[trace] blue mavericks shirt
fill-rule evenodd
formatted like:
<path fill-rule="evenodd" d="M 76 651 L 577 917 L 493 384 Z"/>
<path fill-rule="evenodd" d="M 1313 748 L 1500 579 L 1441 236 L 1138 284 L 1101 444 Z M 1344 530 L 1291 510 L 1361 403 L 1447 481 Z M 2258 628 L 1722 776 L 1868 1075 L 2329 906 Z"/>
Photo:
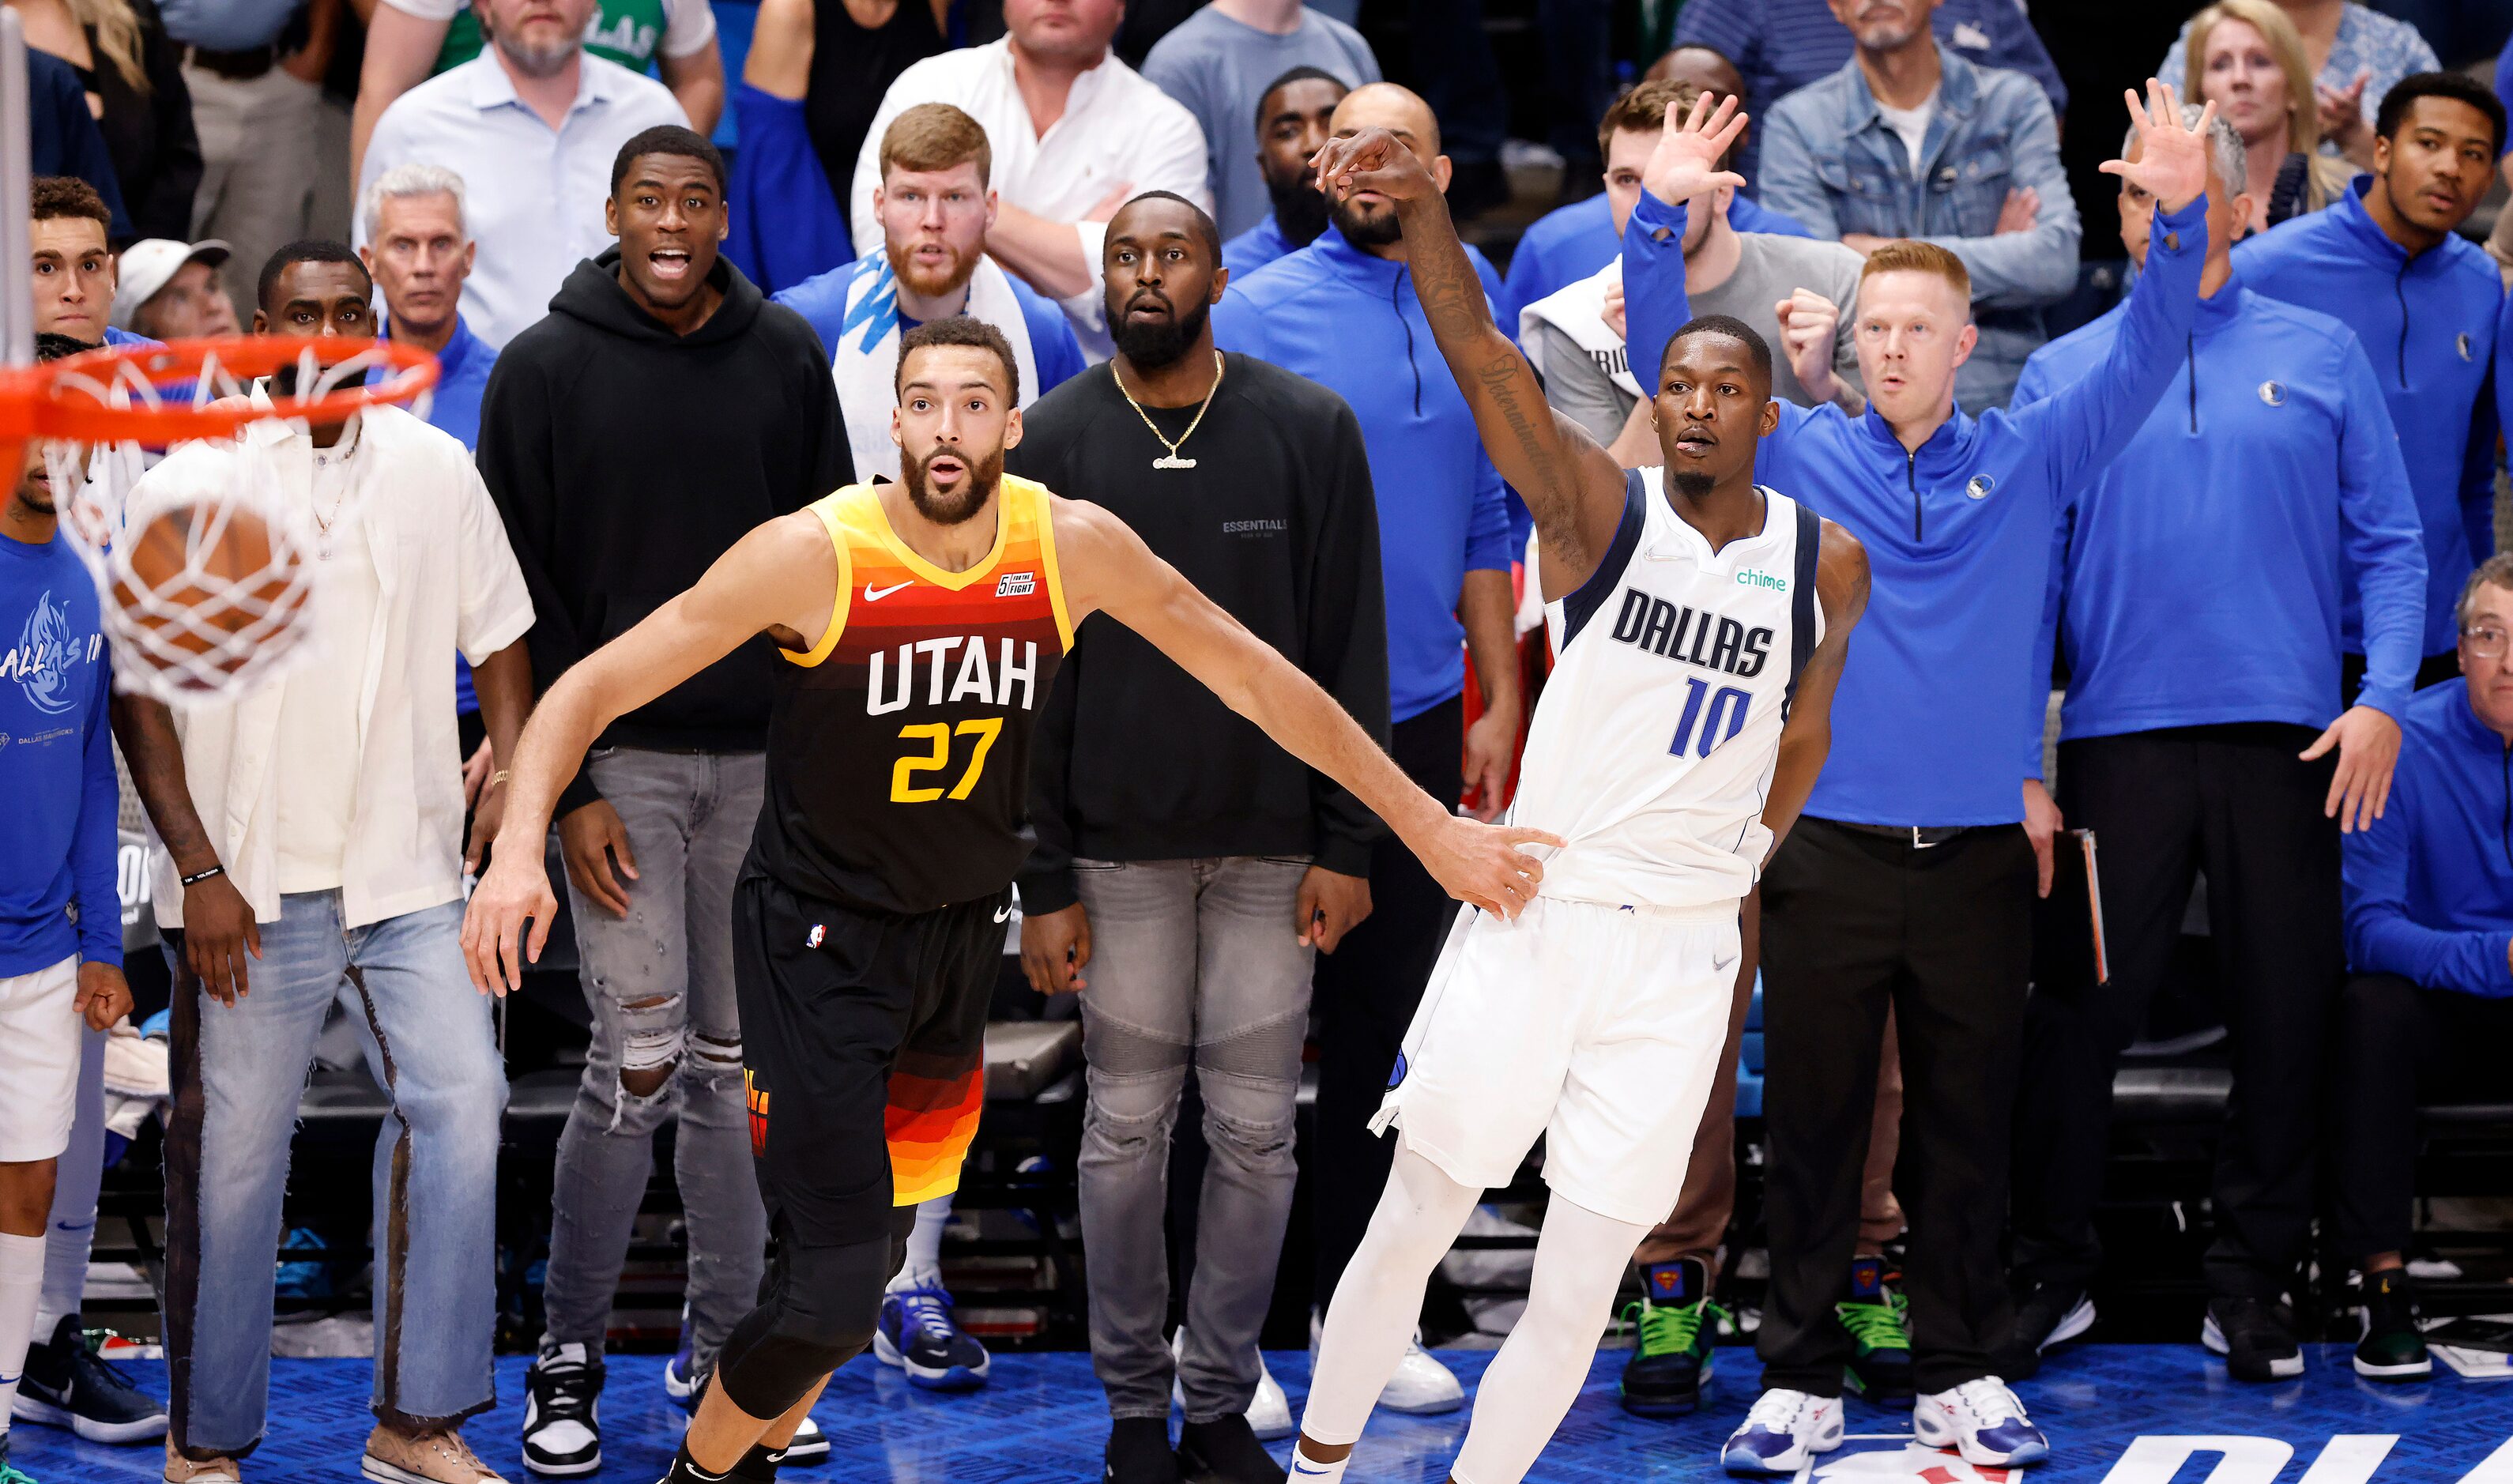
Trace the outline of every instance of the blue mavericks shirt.
<path fill-rule="evenodd" d="M 108 718 L 110 666 L 94 580 L 62 540 L 34 545 L 0 536 L 0 791 L 11 803 L 0 811 L 0 979 L 35 972 L 76 954 L 86 961 L 121 964 L 121 928 L 116 877 L 118 793 Z"/>

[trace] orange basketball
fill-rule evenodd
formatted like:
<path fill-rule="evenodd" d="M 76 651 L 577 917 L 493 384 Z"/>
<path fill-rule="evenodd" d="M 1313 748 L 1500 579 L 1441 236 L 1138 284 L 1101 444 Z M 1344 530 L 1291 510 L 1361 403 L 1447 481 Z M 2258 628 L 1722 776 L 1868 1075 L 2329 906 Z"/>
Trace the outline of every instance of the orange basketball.
<path fill-rule="evenodd" d="M 112 593 L 126 628 L 138 638 L 136 657 L 190 689 L 212 690 L 218 676 L 234 675 L 262 648 L 290 639 L 308 591 L 302 578 L 303 552 L 275 539 L 264 517 L 236 503 L 182 502 L 155 513 L 122 538 L 127 574 L 117 574 Z"/>

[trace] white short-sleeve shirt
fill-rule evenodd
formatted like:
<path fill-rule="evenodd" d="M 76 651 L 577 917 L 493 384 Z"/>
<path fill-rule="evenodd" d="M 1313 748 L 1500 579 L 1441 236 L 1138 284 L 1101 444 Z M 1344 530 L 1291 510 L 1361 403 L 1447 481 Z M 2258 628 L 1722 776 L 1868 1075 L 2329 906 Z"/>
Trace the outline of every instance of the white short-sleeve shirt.
<path fill-rule="evenodd" d="M 621 144 L 650 126 L 689 124 L 679 103 L 662 84 L 595 56 L 581 55 L 578 93 L 561 129 L 554 131 L 519 100 L 493 48 L 407 92 L 385 109 L 371 139 L 358 184 L 359 199 L 384 172 L 404 163 L 426 163 L 453 170 L 464 180 L 466 223 L 478 247 L 476 262 L 462 290 L 460 309 L 473 334 L 499 349 L 546 313 L 549 301 L 577 263 L 605 250 L 613 240 L 603 219 L 614 158 Z M 362 213 L 354 224 L 356 246 L 367 244 Z"/>
<path fill-rule="evenodd" d="M 898 115 L 916 103 L 940 102 L 960 107 L 985 128 L 992 156 L 990 182 L 1004 201 L 1048 220 L 1077 224 L 1095 282 L 1085 293 L 1060 301 L 1087 354 L 1096 362 L 1111 353 L 1097 276 L 1105 224 L 1080 220 L 1121 182 L 1133 192 L 1168 189 L 1211 211 L 1205 137 L 1191 112 L 1112 54 L 1073 81 L 1062 116 L 1041 136 L 1016 82 L 1009 36 L 986 45 L 943 53 L 913 63 L 892 83 L 867 133 L 851 184 L 849 214 L 858 254 L 867 257 L 882 251 L 883 229 L 872 209 L 882 136 Z"/>

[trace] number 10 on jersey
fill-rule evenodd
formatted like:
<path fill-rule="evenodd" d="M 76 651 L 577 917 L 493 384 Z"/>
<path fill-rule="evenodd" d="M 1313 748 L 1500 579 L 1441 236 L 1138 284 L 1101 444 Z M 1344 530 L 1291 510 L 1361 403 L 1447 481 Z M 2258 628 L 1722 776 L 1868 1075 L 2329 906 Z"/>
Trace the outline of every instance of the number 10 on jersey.
<path fill-rule="evenodd" d="M 1706 757 L 1717 745 L 1737 734 L 1744 724 L 1751 698 L 1747 692 L 1732 687 L 1723 687 L 1711 696 L 1706 679 L 1689 678 L 1684 707 L 1668 754 L 1682 757 L 1693 743 L 1697 757 Z"/>

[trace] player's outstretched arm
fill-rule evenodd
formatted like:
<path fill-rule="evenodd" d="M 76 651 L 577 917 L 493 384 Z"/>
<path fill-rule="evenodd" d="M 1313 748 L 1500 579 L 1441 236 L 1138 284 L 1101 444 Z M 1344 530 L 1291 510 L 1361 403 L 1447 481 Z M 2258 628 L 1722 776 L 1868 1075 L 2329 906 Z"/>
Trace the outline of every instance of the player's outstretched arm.
<path fill-rule="evenodd" d="M 567 669 L 544 693 L 515 745 L 502 834 L 510 841 L 538 842 L 545 837 L 558 797 L 597 737 L 618 717 L 651 702 L 763 631 L 798 651 L 815 645 L 833 615 L 837 567 L 826 532 L 810 513 L 800 512 L 765 522 L 744 536 L 689 589 L 669 600 L 630 629 Z M 557 906 L 538 847 L 499 850 L 470 899 L 461 939 L 474 986 L 499 995 L 520 986 L 523 967 L 540 956 Z"/>
<path fill-rule="evenodd" d="M 1097 505 L 1058 499 L 1055 504 L 1055 533 L 1067 606 L 1077 622 L 1090 612 L 1103 612 L 1139 634 L 1287 750 L 1348 789 L 1388 824 L 1453 898 L 1511 918 L 1536 891 L 1543 864 L 1517 845 L 1563 843 L 1552 834 L 1529 828 L 1488 825 L 1461 817 L 1418 788 L 1323 689 L 1153 553 L 1128 526 Z"/>
<path fill-rule="evenodd" d="M 1330 141 L 1314 159 L 1324 189 L 1338 197 L 1367 189 L 1395 202 L 1417 297 L 1439 346 L 1475 418 L 1479 435 L 1496 470 L 1526 501 L 1541 537 L 1539 547 L 1547 595 L 1566 593 L 1585 581 L 1612 541 L 1624 504 L 1624 470 L 1580 427 L 1548 407 L 1539 381 L 1514 341 L 1494 323 L 1484 288 L 1454 226 L 1441 188 L 1410 147 L 1386 130 L 1373 128 Z"/>
<path fill-rule="evenodd" d="M 1861 543 L 1845 529 L 1827 520 L 1822 522 L 1816 579 L 1817 594 L 1825 619 L 1825 632 L 1797 680 L 1762 818 L 1775 851 L 1801 813 L 1827 757 L 1831 736 L 1829 709 L 1845 663 L 1851 633 L 1866 607 L 1870 582 L 1869 563 Z"/>

